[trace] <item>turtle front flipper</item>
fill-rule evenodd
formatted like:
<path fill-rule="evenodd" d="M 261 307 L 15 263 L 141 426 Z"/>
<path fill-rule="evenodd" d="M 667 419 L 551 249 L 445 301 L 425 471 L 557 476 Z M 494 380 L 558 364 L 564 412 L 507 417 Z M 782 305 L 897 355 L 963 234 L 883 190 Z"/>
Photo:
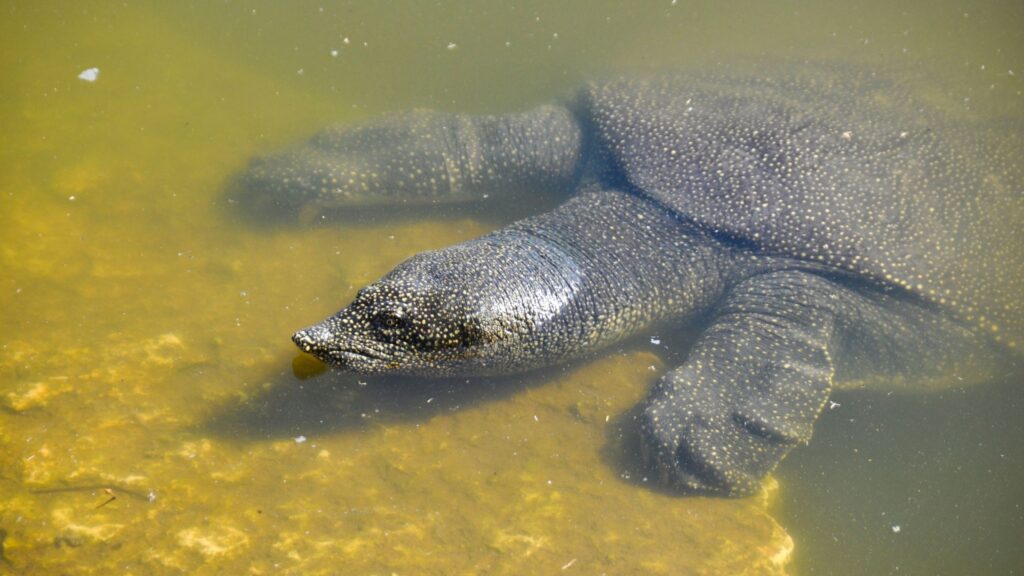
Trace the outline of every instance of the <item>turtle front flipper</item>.
<path fill-rule="evenodd" d="M 334 210 L 469 203 L 492 196 L 498 198 L 522 191 L 532 192 L 571 191 L 579 175 L 582 151 L 582 133 L 573 114 L 565 107 L 547 105 L 521 113 L 491 116 L 475 116 L 418 110 L 387 115 L 356 124 L 331 126 L 297 147 L 251 160 L 249 167 L 236 180 L 228 196 L 245 211 L 261 215 L 306 215 Z"/>
<path fill-rule="evenodd" d="M 650 392 L 643 414 L 643 445 L 647 461 L 671 484 L 690 491 L 746 495 L 759 489 L 761 481 L 793 447 L 810 441 L 813 424 L 832 390 L 833 365 L 829 349 L 836 317 L 832 305 L 835 286 L 824 278 L 800 271 L 782 271 L 752 277 L 736 285 L 715 311 L 714 318 L 689 355 L 686 364 L 664 375 Z"/>

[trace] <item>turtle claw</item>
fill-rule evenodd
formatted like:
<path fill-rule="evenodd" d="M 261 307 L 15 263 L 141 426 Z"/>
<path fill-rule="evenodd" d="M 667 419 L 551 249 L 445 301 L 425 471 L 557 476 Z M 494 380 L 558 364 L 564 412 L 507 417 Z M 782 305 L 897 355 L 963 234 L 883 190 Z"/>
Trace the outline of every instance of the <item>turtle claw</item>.
<path fill-rule="evenodd" d="M 752 495 L 760 489 L 761 479 L 798 443 L 773 434 L 764 435 L 756 433 L 727 411 L 715 413 L 701 410 L 693 406 L 655 400 L 644 411 L 642 430 L 642 445 L 646 463 L 666 484 L 685 492 L 740 496 Z"/>

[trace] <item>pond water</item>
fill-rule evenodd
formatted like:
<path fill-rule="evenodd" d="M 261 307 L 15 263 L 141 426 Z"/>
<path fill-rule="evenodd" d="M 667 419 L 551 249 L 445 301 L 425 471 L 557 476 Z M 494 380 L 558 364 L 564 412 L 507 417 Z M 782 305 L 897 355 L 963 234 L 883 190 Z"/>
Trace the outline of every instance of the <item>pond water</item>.
<path fill-rule="evenodd" d="M 936 75 L 935 94 L 954 113 L 1011 124 L 1024 120 L 1024 4 L 1017 2 L 661 2 L 204 3 L 5 2 L 0 21 L 0 487 L 0 573 L 25 574 L 330 574 L 1019 574 L 1024 561 L 1024 385 L 1013 373 L 982 386 L 912 396 L 870 392 L 840 394 L 818 424 L 812 445 L 794 452 L 773 475 L 764 494 L 744 499 L 681 497 L 646 479 L 637 464 L 634 407 L 657 376 L 680 360 L 693 336 L 683 329 L 614 348 L 592 361 L 509 379 L 459 381 L 379 380 L 326 372 L 294 350 L 289 334 L 341 307 L 363 286 L 412 254 L 475 237 L 510 220 L 509 213 L 383 214 L 359 223 L 262 225 L 239 217 L 225 199 L 225 188 L 252 156 L 285 146 L 328 124 L 413 106 L 482 113 L 520 109 L 566 96 L 587 77 L 758 58 L 825 58 Z"/>

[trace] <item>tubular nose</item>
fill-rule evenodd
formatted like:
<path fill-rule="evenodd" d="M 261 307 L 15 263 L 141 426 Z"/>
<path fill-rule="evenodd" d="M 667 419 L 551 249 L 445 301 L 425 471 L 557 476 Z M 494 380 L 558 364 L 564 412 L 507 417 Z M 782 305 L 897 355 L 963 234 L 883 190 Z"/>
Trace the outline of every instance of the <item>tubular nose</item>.
<path fill-rule="evenodd" d="M 331 334 L 329 330 L 321 324 L 317 324 L 300 330 L 293 334 L 292 339 L 295 344 L 304 352 L 316 355 L 317 352 L 322 351 L 326 348 L 331 339 Z"/>

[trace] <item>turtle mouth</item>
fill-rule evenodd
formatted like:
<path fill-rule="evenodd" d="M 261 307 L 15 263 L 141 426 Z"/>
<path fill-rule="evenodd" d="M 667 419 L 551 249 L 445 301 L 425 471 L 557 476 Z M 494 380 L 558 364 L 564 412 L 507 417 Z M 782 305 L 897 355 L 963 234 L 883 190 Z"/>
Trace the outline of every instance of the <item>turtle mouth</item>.
<path fill-rule="evenodd" d="M 325 363 L 339 368 L 357 371 L 379 371 L 391 363 L 388 355 L 376 349 L 368 342 L 340 339 L 326 328 L 320 325 L 315 325 L 296 332 L 292 337 L 293 342 L 303 351 L 315 357 Z"/>
<path fill-rule="evenodd" d="M 345 370 L 364 373 L 379 373 L 387 371 L 389 367 L 393 367 L 397 363 L 380 353 L 362 348 L 346 348 L 326 350 L 319 350 L 307 351 L 323 362 L 333 367 Z"/>
<path fill-rule="evenodd" d="M 383 356 L 367 350 L 355 349 L 338 349 L 325 352 L 334 363 L 342 365 L 350 365 L 354 363 L 381 362 L 387 361 Z"/>

